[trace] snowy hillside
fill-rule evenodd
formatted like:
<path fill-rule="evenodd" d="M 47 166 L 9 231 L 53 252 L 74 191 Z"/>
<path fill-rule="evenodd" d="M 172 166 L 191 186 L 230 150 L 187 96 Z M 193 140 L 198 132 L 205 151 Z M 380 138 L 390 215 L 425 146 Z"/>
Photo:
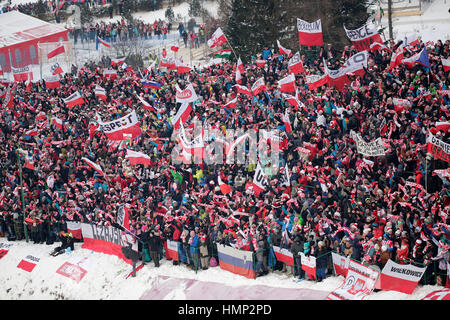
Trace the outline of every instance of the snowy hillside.
<path fill-rule="evenodd" d="M 57 299 L 82 300 L 118 299 L 127 300 L 147 299 L 158 300 L 170 299 L 179 300 L 213 300 L 217 299 L 232 300 L 267 299 L 280 300 L 324 300 L 329 293 L 341 285 L 345 278 L 332 276 L 319 283 L 312 281 L 295 282 L 291 276 L 277 272 L 255 279 L 247 279 L 216 267 L 196 272 L 183 266 L 174 266 L 171 261 L 162 260 L 160 268 L 155 268 L 152 262 L 144 266 L 137 274 L 135 278 L 126 278 L 132 267 L 114 256 L 93 252 L 82 248 L 80 243 L 75 244 L 75 250 L 71 253 L 53 257 L 48 254 L 59 244 L 51 245 L 27 243 L 23 241 L 17 242 L 7 242 L 5 238 L 0 238 L 0 249 L 6 244 L 12 245 L 7 254 L 0 258 L 0 300 L 50 300 Z M 417 287 L 411 295 L 390 291 L 381 291 L 370 295 L 368 300 L 419 300 L 429 293 L 443 288 L 436 286 Z M 84 258 L 83 267 L 88 271 L 79 283 L 56 272 L 66 262 L 73 262 Z M 16 267 L 28 254 L 41 259 L 31 273 Z M 248 294 L 243 290 L 248 290 Z"/>

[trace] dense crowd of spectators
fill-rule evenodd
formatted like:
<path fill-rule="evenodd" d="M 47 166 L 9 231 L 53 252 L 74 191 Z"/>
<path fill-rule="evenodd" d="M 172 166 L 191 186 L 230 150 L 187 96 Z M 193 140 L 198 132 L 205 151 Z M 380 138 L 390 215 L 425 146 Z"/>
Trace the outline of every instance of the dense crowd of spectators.
<path fill-rule="evenodd" d="M 326 85 L 310 91 L 302 73 L 296 75 L 298 98 L 304 106 L 292 107 L 281 94 L 277 82 L 288 74 L 286 57 L 266 49 L 263 56 L 266 60 L 266 67 L 260 67 L 253 61 L 246 64 L 241 85 L 250 87 L 257 78 L 264 77 L 266 89 L 255 97 L 236 93 L 235 64 L 222 63 L 191 71 L 182 75 L 160 68 L 153 68 L 148 78 L 163 85 L 160 89 L 144 89 L 137 75 L 118 66 L 117 79 L 102 78 L 102 69 L 112 67 L 104 63 L 90 63 L 63 76 L 59 89 L 48 89 L 43 81 L 34 82 L 28 90 L 25 83 L 16 82 L 11 85 L 15 108 L 2 108 L 0 117 L 1 201 L 1 232 L 10 239 L 24 239 L 24 224 L 35 243 L 54 241 L 67 220 L 114 225 L 119 205 L 129 204 L 132 233 L 139 239 L 139 252 L 150 251 L 155 262 L 162 258 L 164 238 L 181 242 L 185 253 L 184 263 L 197 269 L 209 267 L 211 257 L 217 257 L 217 243 L 255 252 L 257 271 L 260 276 L 271 270 L 286 270 L 286 266 L 274 258 L 273 245 L 288 248 L 296 260 L 293 276 L 303 278 L 299 253 L 317 256 L 318 279 L 324 279 L 331 271 L 330 250 L 381 269 L 388 259 L 428 267 L 421 283 L 436 284 L 445 278 L 449 255 L 449 199 L 448 178 L 435 174 L 435 169 L 448 169 L 448 163 L 428 155 L 425 140 L 430 129 L 443 141 L 448 142 L 448 130 L 436 130 L 435 123 L 447 121 L 450 96 L 441 92 L 449 89 L 449 73 L 444 71 L 441 60 L 449 56 L 449 40 L 426 44 L 431 69 L 418 65 L 410 68 L 403 64 L 389 69 L 392 53 L 386 50 L 371 51 L 368 65 L 363 76 L 349 75 L 350 82 L 341 91 Z M 285 172 L 266 161 L 261 164 L 270 184 L 257 196 L 251 187 L 256 164 L 177 164 L 173 162 L 173 152 L 178 145 L 171 120 L 180 106 L 175 97 L 175 84 L 184 89 L 188 82 L 193 85 L 199 98 L 185 124 L 187 132 L 194 121 L 201 121 L 205 128 L 226 131 L 232 129 L 263 129 L 279 131 L 285 142 L 280 150 L 281 166 L 290 170 L 290 187 L 279 184 Z M 143 133 L 139 138 L 117 145 L 96 129 L 96 113 L 104 121 L 119 118 L 136 110 Z M 320 59 L 302 59 L 306 71 L 313 74 L 322 73 L 322 57 L 327 59 L 330 70 L 342 64 L 355 50 L 351 46 L 343 52 L 335 52 L 328 48 L 322 50 Z M 358 151 L 350 133 L 353 129 L 369 142 L 381 136 L 388 144 L 386 155 L 365 159 Z M 127 148 L 147 154 L 152 158 L 150 166 L 131 166 L 125 157 Z M 62 100 L 78 90 L 85 99 L 85 104 L 68 108 Z M 106 175 L 100 175 L 83 161 L 81 157 L 87 157 L 102 167 Z M 394 98 L 409 99 L 411 106 L 399 110 L 393 103 Z M 100 100 L 94 93 L 96 83 L 106 89 L 107 101 Z M 282 116 L 288 108 L 293 133 L 286 132 Z M 232 193 L 222 194 L 217 177 L 232 188 Z M 403 51 L 406 57 L 426 46 L 422 43 Z M 138 95 L 150 103 L 157 111 L 148 111 L 138 99 Z M 62 131 L 51 122 L 53 116 L 65 122 Z M 236 97 L 239 101 L 233 110 L 222 107 Z M 22 166 L 24 194 L 21 198 L 19 162 Z M 35 136 L 26 136 L 25 132 L 35 127 L 40 132 Z M 382 133 L 381 124 L 385 121 L 389 129 Z M 43 112 L 46 118 L 37 122 L 36 117 Z M 411 187 L 407 182 L 416 183 L 422 187 Z"/>

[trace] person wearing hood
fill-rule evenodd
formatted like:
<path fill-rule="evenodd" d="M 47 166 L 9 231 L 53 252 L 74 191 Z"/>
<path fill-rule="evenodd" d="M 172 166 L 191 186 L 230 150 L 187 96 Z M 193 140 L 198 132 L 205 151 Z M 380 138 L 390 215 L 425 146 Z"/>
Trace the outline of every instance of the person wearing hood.
<path fill-rule="evenodd" d="M 301 256 L 301 252 L 302 252 L 304 248 L 303 244 L 302 237 L 301 235 L 297 235 L 294 240 L 294 241 L 291 245 L 290 252 L 292 253 L 294 260 L 294 276 L 298 277 L 299 281 L 304 280 L 305 274 L 304 270 L 302 269 Z"/>

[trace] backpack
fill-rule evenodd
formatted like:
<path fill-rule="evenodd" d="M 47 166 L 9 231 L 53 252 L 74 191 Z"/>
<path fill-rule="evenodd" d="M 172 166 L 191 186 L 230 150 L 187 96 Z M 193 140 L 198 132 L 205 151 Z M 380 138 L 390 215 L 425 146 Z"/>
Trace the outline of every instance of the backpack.
<path fill-rule="evenodd" d="M 211 257 L 210 260 L 210 266 L 212 267 L 216 267 L 217 265 L 217 259 L 216 261 L 215 257 Z"/>

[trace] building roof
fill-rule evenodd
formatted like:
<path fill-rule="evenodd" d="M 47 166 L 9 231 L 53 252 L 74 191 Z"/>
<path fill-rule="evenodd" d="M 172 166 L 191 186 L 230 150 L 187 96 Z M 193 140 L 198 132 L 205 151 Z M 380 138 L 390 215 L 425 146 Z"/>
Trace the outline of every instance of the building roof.
<path fill-rule="evenodd" d="M 39 39 L 51 35 L 67 31 L 64 27 L 49 23 L 25 14 L 21 13 L 18 11 L 11 11 L 1 14 L 0 15 L 0 48 L 7 47 L 28 41 Z"/>

